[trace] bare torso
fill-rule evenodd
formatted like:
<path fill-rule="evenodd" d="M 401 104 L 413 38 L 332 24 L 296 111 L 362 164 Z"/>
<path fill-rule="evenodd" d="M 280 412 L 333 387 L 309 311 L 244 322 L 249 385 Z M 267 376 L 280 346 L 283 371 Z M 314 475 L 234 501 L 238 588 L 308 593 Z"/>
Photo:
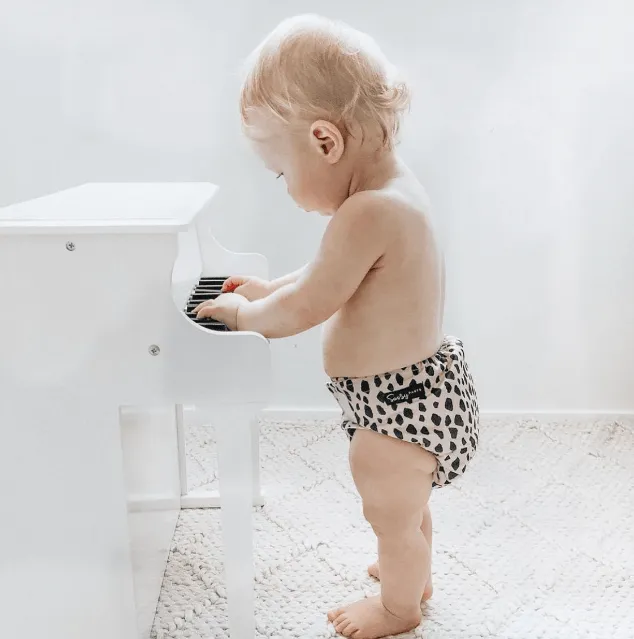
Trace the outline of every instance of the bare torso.
<path fill-rule="evenodd" d="M 389 371 L 421 361 L 435 354 L 443 340 L 444 274 L 444 262 L 429 215 L 427 199 L 424 190 L 412 174 L 407 171 L 384 188 L 382 194 L 388 203 L 385 214 L 390 220 L 385 253 L 374 266 L 352 297 L 324 326 L 323 353 L 325 371 L 331 377 L 363 377 Z"/>

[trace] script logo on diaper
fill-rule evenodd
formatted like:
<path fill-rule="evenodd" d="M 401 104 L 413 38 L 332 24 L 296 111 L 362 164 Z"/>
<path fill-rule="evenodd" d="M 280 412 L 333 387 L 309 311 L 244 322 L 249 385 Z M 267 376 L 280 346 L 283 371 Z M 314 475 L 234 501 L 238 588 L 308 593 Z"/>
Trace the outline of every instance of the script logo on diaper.
<path fill-rule="evenodd" d="M 423 384 L 410 385 L 411 386 L 393 391 L 388 393 L 378 393 L 378 399 L 388 404 L 397 404 L 406 402 L 410 403 L 415 399 L 426 399 L 426 394 L 425 389 Z"/>

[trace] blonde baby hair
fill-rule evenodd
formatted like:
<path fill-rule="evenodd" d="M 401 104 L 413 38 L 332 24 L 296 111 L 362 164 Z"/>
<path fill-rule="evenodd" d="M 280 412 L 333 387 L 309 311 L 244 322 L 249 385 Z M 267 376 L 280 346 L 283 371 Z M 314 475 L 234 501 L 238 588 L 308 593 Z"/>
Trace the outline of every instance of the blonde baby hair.
<path fill-rule="evenodd" d="M 285 20 L 265 38 L 248 59 L 240 99 L 240 108 L 243 124 L 248 127 L 248 116 L 252 109 L 265 109 L 287 124 L 325 119 L 340 127 L 344 135 L 351 134 L 351 124 L 357 123 L 364 134 L 373 129 L 381 135 L 383 145 L 392 149 L 398 132 L 402 114 L 409 108 L 410 92 L 406 83 L 397 79 L 395 71 L 371 37 L 343 23 L 314 15 L 305 15 Z"/>

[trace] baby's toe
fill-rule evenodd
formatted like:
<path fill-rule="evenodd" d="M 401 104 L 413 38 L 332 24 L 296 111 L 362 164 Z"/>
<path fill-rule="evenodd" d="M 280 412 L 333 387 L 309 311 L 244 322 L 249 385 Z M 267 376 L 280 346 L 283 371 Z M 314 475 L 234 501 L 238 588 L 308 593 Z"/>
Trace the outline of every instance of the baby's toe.
<path fill-rule="evenodd" d="M 344 612 L 344 608 L 338 608 L 340 609 L 336 609 L 329 611 L 327 616 L 329 621 L 333 624 L 337 618 L 341 616 Z"/>
<path fill-rule="evenodd" d="M 350 636 L 346 631 L 350 628 L 351 622 L 345 615 L 341 615 L 343 616 L 338 617 L 333 624 L 336 632 L 344 636 Z"/>

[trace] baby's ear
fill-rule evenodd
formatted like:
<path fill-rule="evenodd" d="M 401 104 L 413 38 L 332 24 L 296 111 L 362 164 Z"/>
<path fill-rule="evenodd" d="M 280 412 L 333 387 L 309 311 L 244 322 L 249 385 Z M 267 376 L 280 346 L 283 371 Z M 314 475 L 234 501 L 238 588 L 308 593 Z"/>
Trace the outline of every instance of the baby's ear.
<path fill-rule="evenodd" d="M 310 125 L 310 143 L 312 148 L 316 151 L 330 164 L 334 164 L 339 161 L 344 151 L 344 141 L 340 131 L 335 125 L 327 121 L 319 120 Z"/>

